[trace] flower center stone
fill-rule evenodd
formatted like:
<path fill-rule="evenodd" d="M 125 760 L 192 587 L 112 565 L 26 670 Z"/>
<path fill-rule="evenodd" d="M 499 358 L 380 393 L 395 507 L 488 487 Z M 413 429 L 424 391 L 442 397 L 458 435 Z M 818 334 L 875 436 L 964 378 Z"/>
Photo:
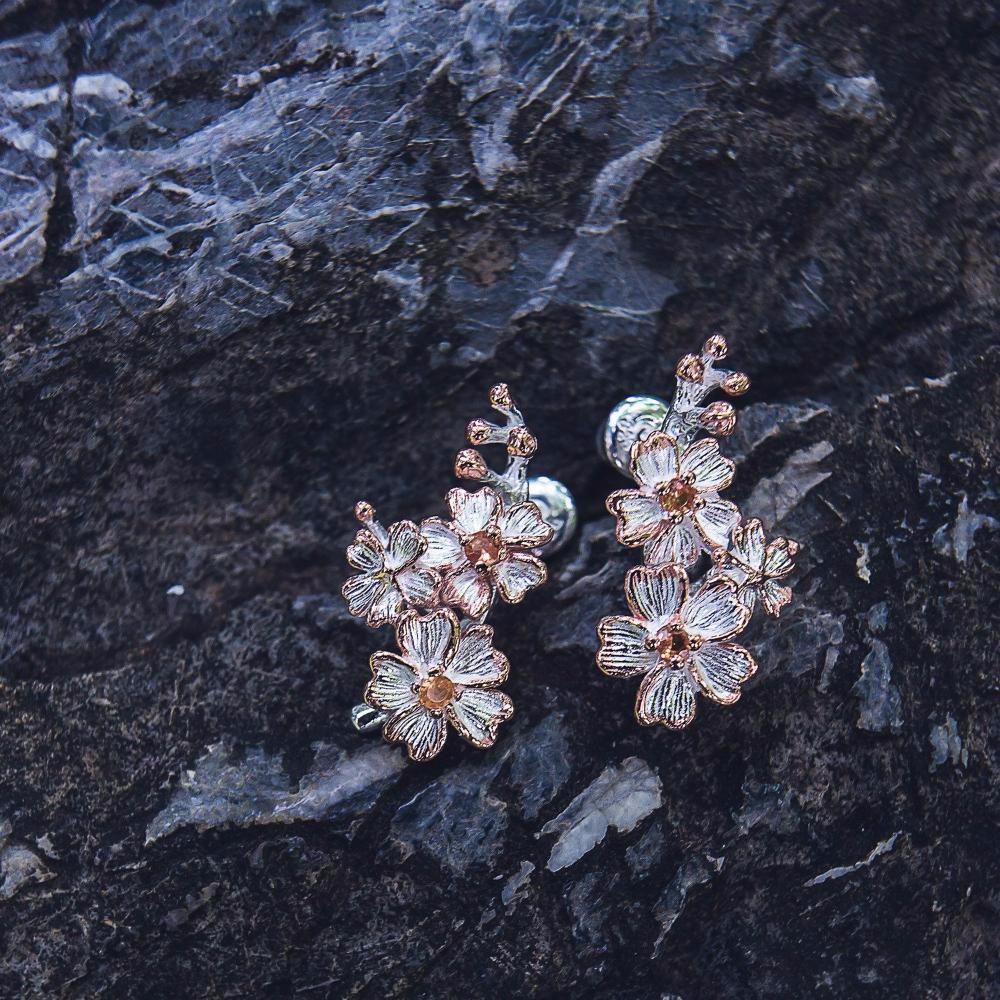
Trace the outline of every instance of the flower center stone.
<path fill-rule="evenodd" d="M 499 539 L 484 531 L 474 534 L 465 542 L 463 547 L 466 555 L 472 565 L 476 567 L 489 567 L 502 559 L 503 547 Z"/>
<path fill-rule="evenodd" d="M 443 709 L 454 699 L 455 687 L 450 679 L 441 675 L 428 677 L 421 683 L 418 696 L 421 704 L 428 709 L 437 711 Z"/>
<path fill-rule="evenodd" d="M 678 625 L 669 625 L 659 631 L 655 637 L 651 636 L 646 641 L 647 648 L 658 653 L 662 660 L 670 667 L 677 668 L 684 666 L 688 658 L 687 654 L 692 650 L 697 649 L 700 644 L 699 640 L 691 637 Z"/>
<path fill-rule="evenodd" d="M 659 484 L 656 490 L 661 505 L 666 512 L 672 514 L 682 514 L 691 511 L 698 496 L 698 491 L 693 485 L 680 478 L 676 478 L 668 482 Z"/>

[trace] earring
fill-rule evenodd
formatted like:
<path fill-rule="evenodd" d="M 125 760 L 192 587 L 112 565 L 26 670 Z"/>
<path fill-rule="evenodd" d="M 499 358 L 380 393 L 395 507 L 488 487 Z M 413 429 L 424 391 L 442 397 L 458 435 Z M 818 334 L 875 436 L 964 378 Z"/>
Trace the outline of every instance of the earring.
<path fill-rule="evenodd" d="M 597 666 L 610 677 L 642 677 L 634 711 L 639 724 L 681 729 L 694 719 L 698 693 L 722 705 L 738 701 L 742 685 L 758 667 L 748 650 L 730 640 L 746 627 L 758 602 L 766 613 L 776 617 L 791 598 L 791 590 L 781 582 L 793 569 L 798 543 L 782 537 L 768 541 L 758 518 L 742 523 L 738 506 L 718 496 L 734 480 L 735 464 L 720 454 L 717 437 L 731 434 L 737 417 L 729 402 L 702 403 L 714 389 L 741 396 L 750 386 L 746 374 L 714 367 L 727 353 L 727 343 L 720 335 L 708 338 L 700 355 L 686 355 L 676 367 L 676 390 L 672 404 L 654 397 L 631 396 L 614 407 L 599 436 L 599 451 L 614 467 L 635 479 L 639 488 L 618 490 L 607 498 L 607 508 L 617 518 L 616 535 L 621 545 L 643 548 L 643 565 L 628 571 L 624 590 L 631 616 L 605 616 L 598 625 Z M 696 583 L 689 576 L 707 554 L 710 566 Z"/>
<path fill-rule="evenodd" d="M 470 445 L 504 444 L 509 458 L 504 473 L 490 471 L 478 449 L 461 450 L 455 461 L 455 476 L 481 484 L 475 493 L 457 487 L 446 494 L 451 520 L 431 516 L 418 526 L 407 519 L 383 528 L 368 502 L 357 503 L 354 516 L 363 524 L 347 553 L 348 564 L 360 572 L 346 580 L 341 592 L 352 615 L 365 618 L 372 628 L 393 624 L 399 652 L 375 652 L 370 661 L 372 676 L 364 692 L 364 703 L 352 709 L 352 722 L 359 733 L 381 729 L 386 740 L 405 743 L 411 760 L 432 760 L 444 746 L 449 724 L 472 745 L 485 749 L 494 743 L 499 725 L 513 714 L 512 700 L 498 689 L 510 673 L 508 659 L 493 646 L 493 628 L 483 623 L 497 596 L 514 605 L 547 579 L 546 567 L 538 555 L 556 552 L 571 537 L 577 521 L 573 497 L 562 483 L 546 477 L 527 478 L 527 467 L 538 445 L 503 383 L 490 389 L 490 404 L 503 418 L 502 425 L 478 419 L 468 424 L 467 435 Z"/>

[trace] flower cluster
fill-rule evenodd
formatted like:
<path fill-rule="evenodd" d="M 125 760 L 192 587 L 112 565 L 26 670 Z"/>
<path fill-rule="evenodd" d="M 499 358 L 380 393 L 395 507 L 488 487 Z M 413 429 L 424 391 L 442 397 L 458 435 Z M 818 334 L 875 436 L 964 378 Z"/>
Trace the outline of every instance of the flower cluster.
<path fill-rule="evenodd" d="M 720 704 L 731 704 L 740 698 L 741 686 L 758 668 L 747 649 L 730 641 L 746 627 L 758 602 L 766 613 L 776 617 L 791 598 L 791 589 L 779 582 L 793 570 L 798 543 L 781 537 L 768 542 L 758 518 L 743 522 L 737 505 L 718 496 L 733 480 L 735 465 L 721 455 L 716 437 L 696 437 L 702 431 L 726 436 L 735 428 L 736 414 L 728 403 L 701 404 L 714 387 L 738 395 L 750 386 L 744 373 L 720 371 L 714 364 L 728 352 L 724 339 L 715 335 L 706 342 L 701 355 L 687 355 L 677 366 L 677 393 L 660 429 L 633 444 L 629 468 L 638 488 L 614 491 L 606 502 L 616 521 L 616 536 L 623 545 L 643 548 L 644 565 L 628 572 L 625 591 L 631 616 L 608 616 L 599 623 L 598 667 L 611 677 L 643 676 L 634 708 L 639 723 L 681 729 L 694 719 L 698 693 Z M 689 572 L 707 554 L 712 566 L 697 584 L 690 583 Z"/>
<path fill-rule="evenodd" d="M 481 623 L 497 597 L 514 604 L 546 580 L 546 567 L 535 552 L 554 537 L 538 506 L 527 498 L 527 465 L 537 446 L 504 384 L 492 388 L 489 401 L 504 418 L 503 426 L 476 419 L 466 429 L 470 444 L 505 444 L 509 465 L 502 474 L 492 472 L 474 448 L 458 453 L 455 474 L 482 484 L 475 493 L 456 487 L 446 497 L 451 519 L 430 517 L 419 525 L 403 520 L 385 528 L 376 520 L 374 507 L 363 501 L 354 510 L 362 525 L 347 553 L 348 563 L 359 572 L 347 580 L 341 590 L 351 615 L 365 618 L 372 627 L 394 624 L 400 655 L 381 651 L 370 658 L 373 677 L 365 692 L 365 704 L 385 715 L 384 737 L 404 743 L 412 760 L 429 760 L 443 748 L 448 723 L 477 748 L 491 746 L 500 723 L 511 716 L 513 704 L 497 687 L 507 678 L 507 659 L 492 646 L 493 629 Z"/>

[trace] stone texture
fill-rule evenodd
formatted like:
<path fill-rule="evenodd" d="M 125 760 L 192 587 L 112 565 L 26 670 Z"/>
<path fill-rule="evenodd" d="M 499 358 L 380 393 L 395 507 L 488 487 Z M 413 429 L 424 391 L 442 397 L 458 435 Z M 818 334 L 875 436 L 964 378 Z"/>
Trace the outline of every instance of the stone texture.
<path fill-rule="evenodd" d="M 993 2 L 572 1 L 234 0 L 0 1 L 0 408 L 0 625 L 3 932 L 0 995 L 16 997 L 492 997 L 699 998 L 989 996 L 997 915 L 995 682 L 1000 554 L 1000 370 L 995 186 L 998 20 Z M 717 330 L 754 382 L 730 453 L 741 457 L 732 497 L 753 502 L 803 544 L 795 606 L 749 639 L 763 663 L 737 707 L 707 707 L 684 733 L 642 730 L 632 720 L 633 687 L 611 683 L 593 668 L 596 619 L 621 605 L 620 583 L 635 557 L 616 546 L 602 499 L 624 482 L 594 459 L 593 434 L 610 407 L 627 393 L 669 394 L 674 361 Z M 581 535 L 551 566 L 551 584 L 494 619 L 518 711 L 491 755 L 451 741 L 427 768 L 401 764 L 346 724 L 381 639 L 348 618 L 338 597 L 354 499 L 367 496 L 390 519 L 438 514 L 464 428 L 496 380 L 509 381 L 541 443 L 536 470 L 567 481 L 580 499 Z M 629 757 L 640 760 L 662 789 L 660 805 L 551 872 L 554 822 Z"/>

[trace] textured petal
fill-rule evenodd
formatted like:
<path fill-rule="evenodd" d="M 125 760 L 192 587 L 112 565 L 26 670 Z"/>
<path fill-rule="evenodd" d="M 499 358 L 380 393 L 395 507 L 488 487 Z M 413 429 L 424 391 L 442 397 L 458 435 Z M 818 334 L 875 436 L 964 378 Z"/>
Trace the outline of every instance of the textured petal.
<path fill-rule="evenodd" d="M 760 587 L 759 595 L 766 613 L 778 618 L 782 607 L 790 603 L 792 596 L 791 588 L 782 585 L 773 580 L 766 580 Z"/>
<path fill-rule="evenodd" d="M 419 607 L 427 607 L 434 603 L 435 594 L 440 582 L 440 577 L 435 571 L 414 566 L 410 566 L 398 572 L 395 577 L 396 583 L 407 603 Z"/>
<path fill-rule="evenodd" d="M 526 553 L 515 553 L 496 564 L 489 570 L 504 600 L 510 603 L 518 603 L 522 601 L 527 592 L 545 582 L 547 573 L 544 563 L 538 558 Z"/>
<path fill-rule="evenodd" d="M 764 565 L 765 551 L 765 535 L 760 519 L 754 518 L 732 529 L 732 543 L 731 550 L 734 556 L 745 566 L 756 571 L 760 571 Z"/>
<path fill-rule="evenodd" d="M 373 675 L 365 690 L 364 697 L 365 702 L 372 707 L 386 711 L 396 711 L 405 709 L 419 702 L 418 694 L 413 690 L 418 679 L 410 667 L 400 657 L 391 653 L 380 651 L 372 655 L 370 662 Z"/>
<path fill-rule="evenodd" d="M 439 593 L 439 600 L 444 604 L 458 606 L 469 618 L 479 618 L 489 607 L 493 592 L 489 577 L 469 566 L 443 578 Z"/>
<path fill-rule="evenodd" d="M 472 625 L 461 636 L 457 650 L 444 672 L 447 677 L 455 683 L 465 686 L 477 686 L 502 683 L 509 675 L 509 663 L 506 657 L 492 646 L 493 632 L 491 625 Z"/>
<path fill-rule="evenodd" d="M 642 681 L 637 696 L 635 710 L 637 720 L 644 725 L 661 724 L 670 729 L 681 729 L 694 719 L 696 709 L 694 688 L 686 670 L 679 670 L 664 666 L 647 674 Z"/>
<path fill-rule="evenodd" d="M 477 688 L 466 688 L 457 699 L 450 704 L 446 710 L 448 718 L 462 736 L 475 746 L 482 748 L 493 746 L 499 725 L 513 714 L 513 703 L 507 695 L 497 690 Z"/>
<path fill-rule="evenodd" d="M 366 573 L 376 573 L 384 567 L 384 558 L 382 548 L 376 537 L 369 531 L 363 529 L 357 532 L 354 543 L 347 548 L 347 560 L 351 566 Z"/>
<path fill-rule="evenodd" d="M 383 597 L 386 587 L 385 583 L 373 576 L 366 574 L 349 577 L 341 589 L 341 593 L 348 606 L 349 614 L 357 616 L 363 616 L 367 614 L 377 600 Z"/>
<path fill-rule="evenodd" d="M 431 712 L 419 704 L 393 716 L 384 728 L 383 734 L 388 741 L 405 743 L 410 757 L 413 761 L 426 761 L 436 756 L 444 746 L 447 730 L 444 717 Z"/>
<path fill-rule="evenodd" d="M 679 464 L 676 445 L 672 439 L 663 432 L 655 432 L 633 446 L 631 460 L 631 470 L 636 481 L 642 485 L 652 488 L 658 484 L 669 481 L 677 476 Z"/>
<path fill-rule="evenodd" d="M 744 628 L 750 617 L 750 610 L 737 600 L 735 584 L 727 579 L 708 581 L 698 588 L 681 611 L 681 617 L 687 634 L 706 640 L 715 640 L 728 638 Z"/>
<path fill-rule="evenodd" d="M 388 570 L 395 572 L 415 561 L 422 551 L 426 544 L 422 539 L 417 525 L 408 520 L 398 522 L 392 525 L 389 530 L 389 540 L 386 548 L 385 565 Z"/>
<path fill-rule="evenodd" d="M 544 519 L 538 506 L 533 501 L 526 501 L 516 504 L 501 513 L 497 521 L 504 543 L 532 549 L 543 545 L 553 537 L 554 529 Z"/>
<path fill-rule="evenodd" d="M 730 643 L 710 643 L 691 653 L 692 672 L 706 696 L 720 703 L 731 704 L 740 698 L 740 685 L 756 672 L 757 664 L 747 650 L 740 646 Z"/>
<path fill-rule="evenodd" d="M 466 565 L 468 561 L 457 535 L 451 527 L 439 518 L 428 518 L 421 523 L 421 535 L 426 543 L 426 547 L 420 561 L 422 565 L 444 572 L 454 570 Z"/>
<path fill-rule="evenodd" d="M 375 628 L 394 621 L 404 609 L 404 599 L 398 587 L 393 584 L 386 584 L 381 595 L 377 597 L 369 610 L 367 618 L 368 624 Z"/>
<path fill-rule="evenodd" d="M 461 488 L 451 489 L 447 495 L 447 500 L 455 523 L 462 534 L 472 535 L 482 531 L 492 523 L 500 508 L 499 498 L 493 490 L 484 487 L 473 494 Z"/>
<path fill-rule="evenodd" d="M 772 577 L 780 577 L 786 575 L 794 569 L 794 561 L 788 550 L 789 541 L 783 538 L 773 539 L 766 549 L 763 561 L 763 568 L 766 575 Z"/>
<path fill-rule="evenodd" d="M 737 594 L 738 600 L 752 612 L 755 609 L 758 595 L 758 584 L 748 584 L 741 586 L 738 585 Z"/>
<path fill-rule="evenodd" d="M 686 598 L 688 582 L 686 572 L 678 566 L 669 565 L 658 568 L 636 567 L 629 571 L 626 577 L 625 590 L 626 599 L 634 617 L 651 622 L 653 632 L 661 620 L 670 618 L 677 614 Z"/>
<path fill-rule="evenodd" d="M 636 546 L 643 543 L 657 532 L 664 520 L 665 513 L 661 504 L 656 498 L 636 490 L 619 490 L 610 494 L 606 502 L 607 509 L 617 517 L 616 534 L 619 543 L 628 546 Z"/>
<path fill-rule="evenodd" d="M 732 529 L 739 523 L 741 516 L 735 504 L 717 497 L 706 497 L 704 505 L 695 508 L 692 517 L 696 526 L 707 542 L 714 546 L 727 546 Z"/>
<path fill-rule="evenodd" d="M 693 477 L 693 483 L 699 492 L 718 491 L 730 485 L 736 472 L 734 463 L 720 454 L 717 440 L 713 438 L 704 438 L 690 445 L 684 452 L 680 460 L 680 475 Z"/>
<path fill-rule="evenodd" d="M 666 526 L 644 545 L 644 560 L 648 566 L 656 566 L 665 563 L 676 563 L 686 567 L 693 564 L 701 553 L 702 543 L 699 537 L 685 522 Z"/>
<path fill-rule="evenodd" d="M 624 616 L 609 616 L 602 619 L 597 627 L 600 646 L 597 656 L 597 664 L 600 670 L 609 676 L 628 677 L 653 669 L 659 662 L 658 652 L 646 648 L 645 643 L 649 634 L 643 622 Z"/>
<path fill-rule="evenodd" d="M 423 616 L 414 611 L 407 612 L 400 617 L 396 627 L 397 642 L 404 658 L 417 669 L 419 675 L 423 677 L 429 669 L 440 666 L 444 663 L 447 652 L 457 637 L 458 621 L 454 613 L 445 608 Z"/>

